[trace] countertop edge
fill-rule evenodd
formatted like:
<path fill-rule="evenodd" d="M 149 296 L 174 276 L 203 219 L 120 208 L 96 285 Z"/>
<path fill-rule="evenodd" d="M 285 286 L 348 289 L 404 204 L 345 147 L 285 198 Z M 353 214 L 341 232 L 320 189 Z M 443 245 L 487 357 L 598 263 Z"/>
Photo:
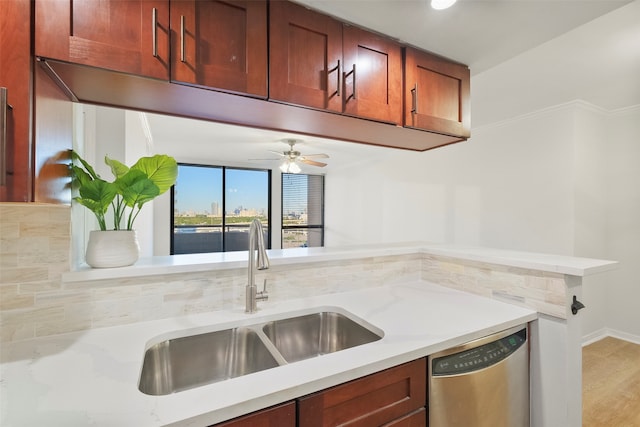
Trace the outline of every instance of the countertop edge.
<path fill-rule="evenodd" d="M 368 245 L 320 248 L 300 248 L 268 251 L 272 266 L 307 263 L 326 262 L 341 260 L 352 260 L 362 258 L 399 255 L 423 254 L 449 257 L 459 259 L 582 277 L 615 269 L 618 263 L 614 261 L 568 256 L 493 249 L 488 248 L 423 243 L 389 244 L 382 247 L 375 245 Z M 85 265 L 73 271 L 63 273 L 62 281 L 66 283 L 73 282 L 112 279 L 121 279 L 145 276 L 246 268 L 247 251 L 235 252 L 165 256 L 142 258 L 134 265 L 127 267 L 94 269 Z"/>

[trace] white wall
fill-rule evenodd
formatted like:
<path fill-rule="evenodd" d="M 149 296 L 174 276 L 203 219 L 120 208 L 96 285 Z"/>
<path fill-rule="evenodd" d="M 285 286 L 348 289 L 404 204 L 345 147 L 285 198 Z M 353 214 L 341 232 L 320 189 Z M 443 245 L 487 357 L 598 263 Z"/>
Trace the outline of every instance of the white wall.
<path fill-rule="evenodd" d="M 574 105 L 568 105 L 475 130 L 471 139 L 466 142 L 422 153 L 403 151 L 390 151 L 388 158 L 357 167 L 357 173 L 349 169 L 334 171 L 327 175 L 326 242 L 328 246 L 350 244 L 423 240 L 542 252 L 569 254 L 573 253 L 574 211 L 573 201 L 572 140 Z"/>
<path fill-rule="evenodd" d="M 575 220 L 574 255 L 586 257 L 605 259 L 609 258 L 606 249 L 606 215 L 607 209 L 606 194 L 606 160 L 607 140 L 606 123 L 608 116 L 607 112 L 583 103 L 574 116 L 574 174 Z M 581 301 L 588 308 L 582 312 L 582 336 L 600 335 L 606 325 L 608 276 L 603 274 L 583 278 L 583 291 Z"/>
<path fill-rule="evenodd" d="M 149 257 L 155 255 L 154 250 L 156 230 L 161 230 L 164 223 L 161 218 L 156 218 L 154 212 L 154 204 L 160 204 L 166 207 L 166 226 L 164 233 L 157 233 L 160 241 L 158 245 L 164 245 L 169 246 L 169 237 L 167 231 L 169 230 L 168 215 L 170 211 L 170 194 L 168 192 L 145 204 L 135 220 L 134 228 L 137 236 L 140 248 L 140 257 Z M 125 151 L 121 161 L 128 166 L 132 166 L 139 158 L 153 155 L 151 136 L 145 124 L 145 118 L 144 113 L 129 111 L 123 111 L 123 116 L 125 132 Z M 157 219 L 160 224 L 155 224 Z"/>
<path fill-rule="evenodd" d="M 607 327 L 616 334 L 640 342 L 640 311 L 637 306 L 640 299 L 640 121 L 640 106 L 616 113 L 609 118 L 607 132 L 607 188 L 609 209 L 607 211 L 607 256 L 620 262 L 619 268 L 608 275 L 609 281 L 606 285 L 608 294 L 607 303 Z"/>

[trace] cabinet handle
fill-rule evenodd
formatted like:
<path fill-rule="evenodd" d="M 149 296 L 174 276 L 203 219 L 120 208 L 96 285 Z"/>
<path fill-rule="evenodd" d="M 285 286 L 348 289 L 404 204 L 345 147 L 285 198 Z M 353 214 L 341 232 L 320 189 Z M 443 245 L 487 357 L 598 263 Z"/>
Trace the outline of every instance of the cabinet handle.
<path fill-rule="evenodd" d="M 346 98 L 345 103 L 352 99 L 356 100 L 356 64 L 353 64 L 353 67 L 351 71 L 347 73 L 343 73 L 343 80 L 346 84 L 346 80 L 350 75 L 352 79 L 352 92 L 350 96 Z"/>
<path fill-rule="evenodd" d="M 157 8 L 153 8 L 152 11 L 152 48 L 153 52 L 152 53 L 153 57 L 157 57 L 158 56 L 157 35 Z"/>
<path fill-rule="evenodd" d="M 341 87 L 342 83 L 340 77 L 341 79 L 341 62 L 339 59 L 337 63 L 336 82 L 336 95 L 339 97 L 341 93 Z"/>
<path fill-rule="evenodd" d="M 185 63 L 185 16 L 181 14 L 180 23 L 180 32 L 181 36 L 180 57 L 181 62 Z"/>
<path fill-rule="evenodd" d="M 339 97 L 340 95 L 341 79 L 340 81 L 341 75 L 341 62 L 339 59 L 336 66 L 328 71 L 327 76 L 327 87 L 328 85 L 329 75 L 334 72 L 336 72 L 336 91 L 332 94 L 334 94 Z"/>
<path fill-rule="evenodd" d="M 0 186 L 6 186 L 7 168 L 7 154 L 6 150 L 7 146 L 7 111 L 12 108 L 7 101 L 7 88 L 3 87 L 0 87 L 0 157 Z"/>
<path fill-rule="evenodd" d="M 411 89 L 412 97 L 412 106 L 411 113 L 414 114 L 418 114 L 417 104 L 418 100 L 418 86 L 417 82 L 416 82 L 413 89 Z"/>
<path fill-rule="evenodd" d="M 351 98 L 355 100 L 356 98 L 356 64 L 353 64 L 353 70 L 352 68 L 353 77 L 352 75 L 353 85 L 353 92 Z"/>

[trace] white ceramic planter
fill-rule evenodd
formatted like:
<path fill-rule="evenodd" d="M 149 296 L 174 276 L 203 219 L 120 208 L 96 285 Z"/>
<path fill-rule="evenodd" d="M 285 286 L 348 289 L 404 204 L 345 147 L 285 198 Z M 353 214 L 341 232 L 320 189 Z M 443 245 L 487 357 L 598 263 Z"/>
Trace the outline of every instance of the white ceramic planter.
<path fill-rule="evenodd" d="M 95 230 L 90 232 L 90 235 L 85 257 L 87 264 L 95 268 L 108 268 L 128 266 L 134 264 L 137 260 L 139 256 L 139 246 L 135 230 L 111 230 L 105 231 Z"/>

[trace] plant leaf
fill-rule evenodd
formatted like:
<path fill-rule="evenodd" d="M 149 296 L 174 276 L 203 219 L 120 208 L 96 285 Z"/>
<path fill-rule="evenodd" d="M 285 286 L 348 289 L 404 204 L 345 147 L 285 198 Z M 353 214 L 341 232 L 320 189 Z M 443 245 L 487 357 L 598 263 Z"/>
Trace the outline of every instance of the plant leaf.
<path fill-rule="evenodd" d="M 177 163 L 174 158 L 166 155 L 155 155 L 151 157 L 142 157 L 131 169 L 121 162 L 105 156 L 104 161 L 110 168 L 115 180 L 110 183 L 101 179 L 94 169 L 76 153 L 71 151 L 72 163 L 71 167 L 74 185 L 78 187 L 80 196 L 73 199 L 88 208 L 95 214 L 102 230 L 106 229 L 105 220 L 105 214 L 111 207 L 113 211 L 114 229 L 120 229 L 125 212 L 125 206 L 130 208 L 127 226 L 130 230 L 142 206 L 167 190 L 175 183 L 178 171 Z M 82 167 L 72 162 L 76 160 L 81 163 Z"/>
<path fill-rule="evenodd" d="M 129 167 L 119 161 L 114 159 L 110 159 L 109 157 L 105 155 L 105 162 L 111 169 L 112 173 L 114 177 L 119 178 L 125 175 L 129 171 Z"/>
<path fill-rule="evenodd" d="M 152 157 L 142 157 L 130 168 L 132 169 L 139 170 L 145 173 L 149 180 L 150 180 L 158 187 L 159 191 L 158 195 L 165 193 L 173 184 L 174 186 L 178 173 L 178 168 L 176 160 L 172 157 L 165 155 L 155 155 Z"/>
<path fill-rule="evenodd" d="M 139 170 L 131 168 L 127 173 L 115 181 L 119 194 L 121 194 L 126 205 L 130 207 L 138 206 L 139 208 L 145 203 L 157 197 L 160 193 L 158 186 L 154 182 L 149 179 L 145 173 Z"/>
<path fill-rule="evenodd" d="M 101 179 L 95 179 L 81 185 L 79 192 L 80 196 L 74 199 L 94 212 L 94 213 L 104 215 L 109 208 L 110 204 L 117 194 L 117 188 L 113 183 L 109 183 Z"/>
<path fill-rule="evenodd" d="M 81 161 L 80 162 L 85 169 L 88 174 L 94 179 L 100 179 L 100 177 L 95 171 L 92 166 L 88 163 L 76 152 L 72 150 L 71 155 L 72 161 L 75 160 Z M 74 165 L 77 169 L 78 167 Z"/>
<path fill-rule="evenodd" d="M 94 180 L 85 170 L 75 164 L 71 164 L 71 170 L 74 184 L 81 188 L 89 183 Z"/>

